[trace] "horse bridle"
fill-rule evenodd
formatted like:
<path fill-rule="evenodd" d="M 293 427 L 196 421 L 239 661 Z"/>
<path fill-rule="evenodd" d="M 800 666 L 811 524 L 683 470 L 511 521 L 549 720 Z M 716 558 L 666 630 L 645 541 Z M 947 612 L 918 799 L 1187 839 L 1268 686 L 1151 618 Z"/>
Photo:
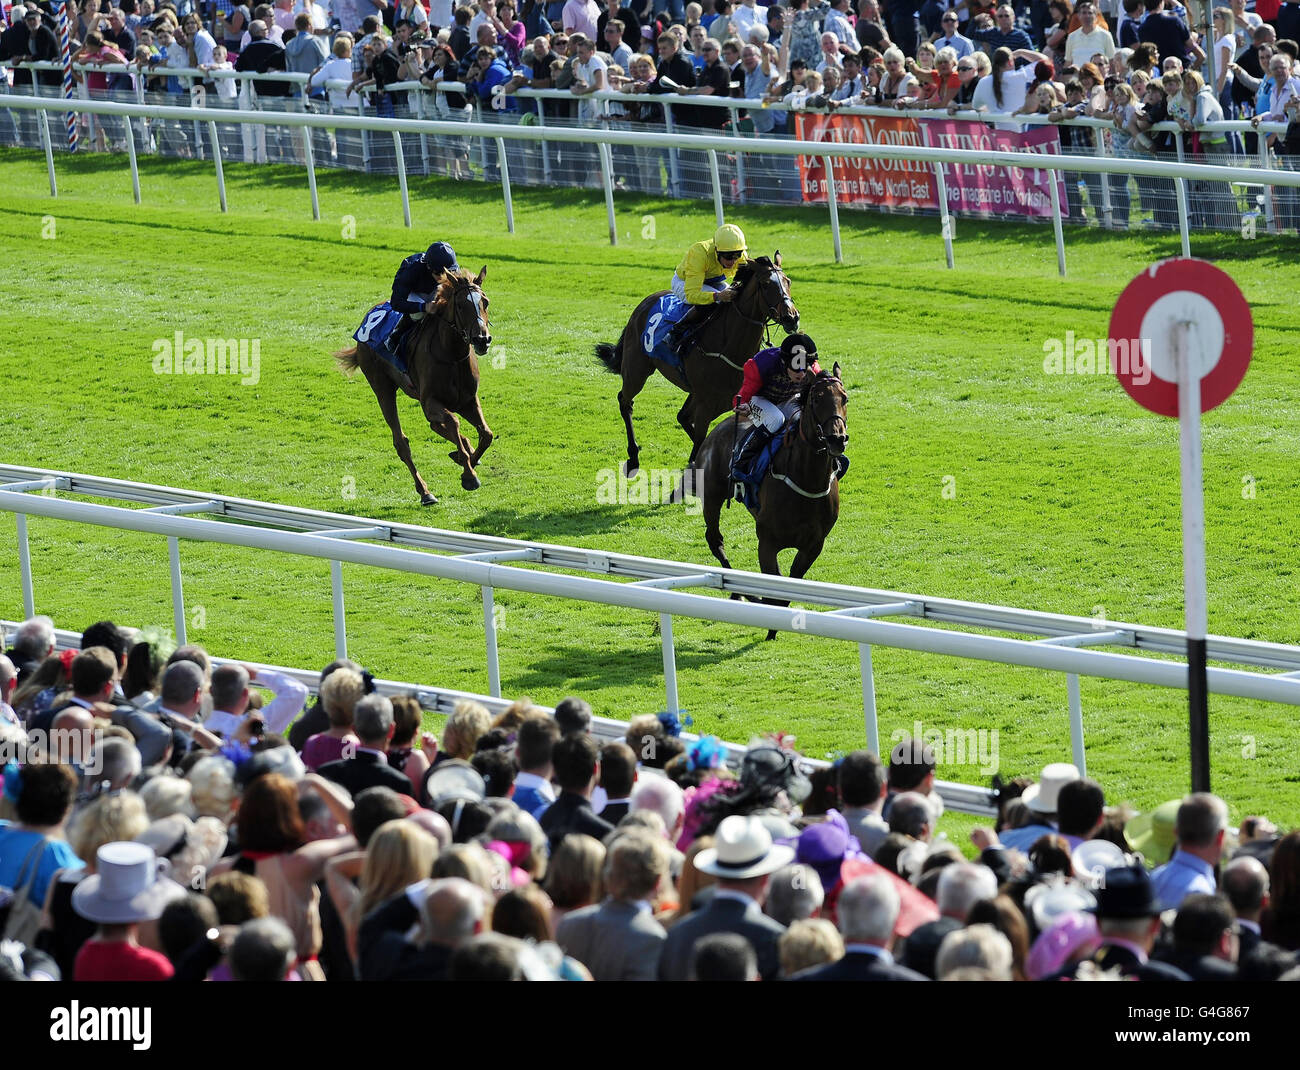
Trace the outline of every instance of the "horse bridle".
<path fill-rule="evenodd" d="M 760 319 L 749 315 L 742 310 L 737 302 L 735 306 L 735 310 L 739 316 L 747 322 L 757 325 L 765 329 L 778 320 L 769 308 L 766 316 Z M 770 279 L 775 283 L 778 290 L 788 299 L 788 293 L 781 283 L 782 274 L 779 267 L 772 265 Z M 761 286 L 759 291 L 761 297 Z"/>
<path fill-rule="evenodd" d="M 826 433 L 821 423 L 817 421 L 814 410 L 812 394 L 815 387 L 822 385 L 837 385 L 843 390 L 843 382 L 836 376 L 818 376 L 808 385 L 803 417 L 801 418 L 799 432 L 804 441 L 810 441 L 816 448 L 818 453 L 824 453 L 830 451 Z M 815 437 L 810 439 L 804 432 L 803 423 L 805 419 L 810 419 L 816 432 Z M 844 419 L 837 414 L 833 420 L 845 423 Z"/>
<path fill-rule="evenodd" d="M 471 279 L 461 279 L 453 282 L 453 292 L 447 303 L 448 309 L 447 319 L 451 326 L 467 347 L 472 350 L 469 331 L 461 327 L 458 321 L 456 307 L 458 298 L 464 290 L 474 291 L 484 296 L 481 288 Z M 481 309 L 476 301 L 476 308 Z"/>

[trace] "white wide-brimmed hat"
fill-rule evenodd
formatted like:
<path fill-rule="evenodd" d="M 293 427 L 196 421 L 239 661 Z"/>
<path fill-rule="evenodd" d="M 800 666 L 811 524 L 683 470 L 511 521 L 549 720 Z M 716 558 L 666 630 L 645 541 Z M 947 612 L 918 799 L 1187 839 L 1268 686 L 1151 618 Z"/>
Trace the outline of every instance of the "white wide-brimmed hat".
<path fill-rule="evenodd" d="M 1071 763 L 1053 763 L 1044 767 L 1038 783 L 1027 788 L 1020 798 L 1031 811 L 1042 814 L 1056 813 L 1060 789 L 1066 784 L 1080 779 L 1081 775 L 1078 769 Z"/>
<path fill-rule="evenodd" d="M 124 924 L 159 919 L 167 904 L 186 895 L 185 889 L 161 872 L 167 864 L 158 860 L 153 849 L 144 844 L 131 842 L 113 842 L 100 847 L 97 853 L 97 872 L 79 882 L 73 893 L 73 908 L 80 916 L 99 924 Z"/>
<path fill-rule="evenodd" d="M 715 846 L 698 852 L 694 864 L 699 871 L 725 879 L 741 880 L 772 873 L 793 861 L 796 850 L 787 846 L 774 844 L 768 830 L 758 818 L 747 816 L 731 816 L 721 822 L 715 834 Z"/>

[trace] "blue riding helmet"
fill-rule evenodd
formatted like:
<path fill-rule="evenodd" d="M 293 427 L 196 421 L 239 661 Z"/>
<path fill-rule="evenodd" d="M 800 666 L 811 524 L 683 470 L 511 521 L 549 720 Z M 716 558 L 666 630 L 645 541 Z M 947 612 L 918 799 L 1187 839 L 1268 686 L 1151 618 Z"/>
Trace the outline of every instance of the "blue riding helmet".
<path fill-rule="evenodd" d="M 458 271 L 459 267 L 455 252 L 450 245 L 444 242 L 436 242 L 430 246 L 423 256 L 423 263 L 432 270 Z"/>

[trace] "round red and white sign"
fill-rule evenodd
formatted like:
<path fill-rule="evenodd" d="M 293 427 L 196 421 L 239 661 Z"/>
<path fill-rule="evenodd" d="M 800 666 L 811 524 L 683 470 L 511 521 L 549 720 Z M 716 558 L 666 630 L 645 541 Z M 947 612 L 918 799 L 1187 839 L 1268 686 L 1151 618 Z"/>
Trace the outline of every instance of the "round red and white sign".
<path fill-rule="evenodd" d="M 1123 291 L 1112 313 L 1109 330 L 1112 367 L 1125 391 L 1148 410 L 1171 417 L 1178 417 L 1178 383 L 1172 342 L 1175 325 L 1184 323 L 1191 366 L 1200 376 L 1201 412 L 1209 411 L 1229 398 L 1245 376 L 1253 348 L 1253 323 L 1247 302 L 1232 277 L 1211 263 L 1193 258 L 1174 258 L 1157 263 L 1136 277 Z"/>

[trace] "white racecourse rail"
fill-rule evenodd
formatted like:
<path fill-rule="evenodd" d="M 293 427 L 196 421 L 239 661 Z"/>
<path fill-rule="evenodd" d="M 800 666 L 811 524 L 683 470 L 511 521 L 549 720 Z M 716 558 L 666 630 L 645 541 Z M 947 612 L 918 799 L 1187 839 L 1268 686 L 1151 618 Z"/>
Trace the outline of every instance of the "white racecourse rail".
<path fill-rule="evenodd" d="M 671 561 L 386 522 L 224 496 L 45 469 L 0 465 L 0 510 L 15 513 L 24 614 L 37 613 L 28 536 L 29 515 L 160 535 L 168 541 L 175 632 L 180 643 L 187 639 L 179 540 L 187 539 L 315 557 L 331 561 L 336 657 L 347 653 L 342 562 L 355 563 L 472 584 L 481 588 L 489 689 L 493 698 L 501 698 L 493 590 L 502 588 L 659 614 L 667 709 L 679 712 L 673 628 L 674 616 L 725 622 L 748 628 L 799 632 L 859 645 L 866 746 L 880 753 L 871 647 L 880 646 L 1035 668 L 1066 675 L 1073 762 L 1086 771 L 1079 677 L 1086 676 L 1187 690 L 1187 663 L 1087 648 L 1101 646 L 1185 657 L 1186 635 L 1176 630 L 767 575 Z M 1300 647 L 1210 635 L 1208 659 L 1241 667 L 1208 669 L 1209 692 L 1300 706 Z M 962 807 L 984 813 L 988 790 L 949 784 L 944 793 Z M 789 608 L 730 599 L 732 593 L 801 603 Z M 60 493 L 146 506 L 141 509 L 60 498 Z M 1021 639 L 983 633 L 985 629 L 1031 637 Z"/>
<path fill-rule="evenodd" d="M 1248 168 L 1143 159 L 895 145 L 814 142 L 780 138 L 601 129 L 348 115 L 163 106 L 84 99 L 67 100 L 10 93 L 0 98 L 0 107 L 37 111 L 52 195 L 57 196 L 54 154 L 47 113 L 73 111 L 88 114 L 206 124 L 212 146 L 218 144 L 217 123 L 302 129 L 302 148 L 314 220 L 320 218 L 311 129 L 351 129 L 393 137 L 406 226 L 413 225 L 401 135 L 445 135 L 495 143 L 508 231 L 514 233 L 513 204 L 505 141 L 586 143 L 597 147 L 611 245 L 617 243 L 611 145 L 703 152 L 708 158 L 716 220 L 721 224 L 724 213 L 717 154 L 820 157 L 827 175 L 828 206 L 835 260 L 842 260 L 838 202 L 835 193 L 836 160 L 888 160 L 924 163 L 934 167 L 942 235 L 948 267 L 954 266 L 952 229 L 943 164 L 1025 170 L 1026 156 L 1032 154 L 1033 169 L 1173 179 L 1183 256 L 1190 256 L 1188 179 L 1267 187 L 1300 187 L 1300 172 L 1263 167 Z M 1062 209 L 1057 182 L 1048 182 L 1059 274 L 1066 274 Z M 690 97 L 690 107 L 722 107 L 735 114 L 744 106 L 761 107 L 760 101 Z M 126 142 L 135 201 L 141 200 L 136 147 L 132 136 Z M 518 97 L 573 100 L 572 94 L 557 90 L 518 90 Z M 221 211 L 228 208 L 220 151 L 213 156 Z M 1045 122 L 1045 117 L 979 115 L 979 121 Z M 1237 121 L 1204 125 L 1206 131 L 1247 131 L 1251 124 Z M 597 94 L 602 100 L 647 101 L 645 96 L 609 92 Z M 844 114 L 899 115 L 884 108 L 843 109 Z M 265 79 L 302 83 L 307 76 L 287 74 Z M 1264 133 L 1285 133 L 1283 124 L 1261 124 Z M 1161 124 L 1177 134 L 1177 148 L 1182 155 L 1182 132 L 1171 124 Z M 1080 119 L 1073 125 L 1106 126 L 1102 120 Z M 392 89 L 418 91 L 418 83 L 398 83 Z M 1267 224 L 1273 229 L 1271 196 L 1266 197 Z M 653 103 L 666 105 L 671 114 L 672 98 L 655 97 Z M 446 84 L 440 91 L 464 89 L 457 84 Z M 1102 182 L 1103 196 L 1109 200 L 1109 182 Z M 925 118 L 926 112 L 908 112 L 912 117 Z M 958 113 L 960 118 L 974 118 L 974 113 Z M 946 111 L 929 115 L 947 118 Z M 429 94 L 415 92 L 417 101 Z"/>

